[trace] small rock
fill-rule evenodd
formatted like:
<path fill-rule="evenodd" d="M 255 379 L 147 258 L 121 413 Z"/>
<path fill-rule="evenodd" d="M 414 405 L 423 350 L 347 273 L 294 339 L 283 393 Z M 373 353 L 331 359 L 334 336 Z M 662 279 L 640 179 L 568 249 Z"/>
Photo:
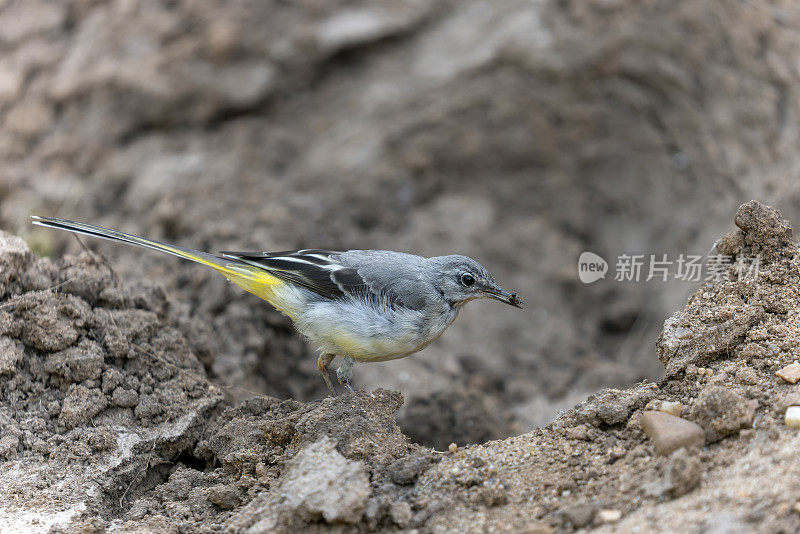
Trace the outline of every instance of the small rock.
<path fill-rule="evenodd" d="M 686 449 L 681 449 L 672 453 L 671 457 L 665 473 L 665 480 L 668 493 L 673 497 L 679 497 L 688 493 L 699 486 L 702 480 L 703 471 L 701 462 L 697 455 L 691 453 Z"/>
<path fill-rule="evenodd" d="M 654 390 L 650 387 L 644 385 L 633 389 L 624 391 L 616 389 L 604 389 L 590 396 L 587 400 L 576 407 L 578 420 L 598 428 L 601 424 L 614 425 L 627 422 L 633 411 L 639 407 L 646 405 L 654 396 Z"/>
<path fill-rule="evenodd" d="M 612 509 L 604 509 L 599 511 L 598 512 L 596 518 L 599 522 L 604 523 L 612 523 L 620 520 L 622 516 L 622 512 L 620 510 Z"/>
<path fill-rule="evenodd" d="M 740 395 L 723 386 L 711 385 L 703 389 L 698 396 L 691 410 L 691 418 L 701 425 L 705 431 L 707 440 L 711 443 L 718 441 L 728 435 L 736 433 L 741 429 L 751 426 L 754 418 L 757 404 L 749 402 Z"/>
<path fill-rule="evenodd" d="M 667 455 L 682 447 L 701 447 L 705 445 L 705 431 L 697 424 L 664 412 L 656 411 L 645 411 L 641 417 L 641 423 L 642 429 L 649 438 L 653 440 L 654 449 L 660 454 Z"/>
<path fill-rule="evenodd" d="M 448 450 L 450 453 L 454 453 L 457 452 L 458 449 L 458 445 L 455 443 L 450 443 L 449 447 L 448 445 Z"/>
<path fill-rule="evenodd" d="M 765 252 L 777 252 L 784 247 L 791 246 L 793 241 L 793 233 L 791 225 L 782 215 L 779 211 L 752 199 L 739 207 L 733 221 L 742 231 L 745 244 L 759 248 Z"/>
<path fill-rule="evenodd" d="M 360 462 L 347 460 L 336 449 L 336 442 L 327 436 L 302 449 L 289 463 L 280 483 L 280 494 L 285 497 L 281 507 L 292 511 L 307 520 L 312 521 L 321 518 L 330 523 L 337 522 L 355 524 L 362 518 L 367 501 L 371 493 L 368 474 Z"/>
<path fill-rule="evenodd" d="M 677 401 L 664 401 L 661 406 L 660 411 L 664 412 L 677 417 L 681 417 L 682 408 L 682 404 Z"/>
<path fill-rule="evenodd" d="M 208 500 L 223 509 L 234 509 L 239 503 L 239 492 L 237 488 L 229 485 L 219 484 L 208 489 Z"/>
<path fill-rule="evenodd" d="M 800 429 L 800 406 L 790 406 L 786 409 L 785 418 L 785 423 L 787 427 L 795 429 Z"/>
<path fill-rule="evenodd" d="M 550 525 L 542 523 L 536 523 L 538 524 L 528 525 L 518 532 L 521 534 L 554 534 L 554 529 Z"/>
<path fill-rule="evenodd" d="M 563 517 L 575 528 L 581 528 L 590 524 L 593 520 L 597 511 L 595 506 L 590 503 L 582 503 L 563 510 L 562 513 Z"/>
<path fill-rule="evenodd" d="M 777 371 L 775 374 L 790 384 L 794 384 L 800 381 L 800 365 L 796 361 L 788 365 Z"/>
<path fill-rule="evenodd" d="M 390 479 L 396 484 L 401 485 L 407 485 L 412 484 L 416 481 L 420 474 L 426 470 L 430 465 L 431 459 L 424 455 L 410 455 L 397 460 L 389 466 Z"/>

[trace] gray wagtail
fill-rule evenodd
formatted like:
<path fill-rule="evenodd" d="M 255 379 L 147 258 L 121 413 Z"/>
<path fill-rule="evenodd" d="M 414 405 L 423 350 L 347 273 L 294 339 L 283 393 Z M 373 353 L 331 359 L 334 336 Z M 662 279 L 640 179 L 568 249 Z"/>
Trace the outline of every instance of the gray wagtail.
<path fill-rule="evenodd" d="M 380 250 L 359 250 L 337 251 L 314 249 L 274 252 L 223 252 L 212 254 L 176 246 L 84 223 L 56 218 L 32 216 L 34 224 L 153 249 L 197 262 L 217 270 L 238 286 L 261 298 L 292 319 L 297 330 L 319 347 L 318 367 L 332 395 L 336 394 L 328 372 L 329 365 L 338 354 L 344 360 L 336 372 L 340 384 L 350 392 L 353 362 L 384 361 L 404 357 L 419 351 L 438 338 L 455 319 L 461 307 L 472 299 L 487 297 L 521 308 L 522 303 L 519 297 L 500 288 L 486 269 L 473 259 L 458 254 L 427 258 L 405 253 Z"/>

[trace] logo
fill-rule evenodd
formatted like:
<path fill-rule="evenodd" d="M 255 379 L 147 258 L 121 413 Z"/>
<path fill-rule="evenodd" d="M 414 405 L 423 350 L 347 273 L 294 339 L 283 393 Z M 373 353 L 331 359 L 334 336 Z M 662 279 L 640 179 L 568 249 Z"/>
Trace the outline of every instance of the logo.
<path fill-rule="evenodd" d="M 608 269 L 608 264 L 603 258 L 596 254 L 585 250 L 580 256 L 578 260 L 578 272 L 579 278 L 583 283 L 588 284 L 592 283 L 600 279 L 604 279 Z"/>

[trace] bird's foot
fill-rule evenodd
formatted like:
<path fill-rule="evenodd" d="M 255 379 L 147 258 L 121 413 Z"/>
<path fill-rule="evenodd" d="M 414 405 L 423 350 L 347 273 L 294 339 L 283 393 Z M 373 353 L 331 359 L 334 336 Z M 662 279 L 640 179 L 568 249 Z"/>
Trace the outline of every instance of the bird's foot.
<path fill-rule="evenodd" d="M 346 356 L 336 372 L 337 378 L 342 387 L 350 393 L 354 392 L 351 382 L 353 371 L 354 361 L 350 356 Z"/>
<path fill-rule="evenodd" d="M 330 392 L 330 395 L 333 397 L 338 396 L 334 388 L 332 381 L 330 377 L 328 368 L 335 356 L 331 354 L 321 354 L 318 359 L 318 366 L 321 374 Z M 338 371 L 337 374 L 338 377 Z"/>

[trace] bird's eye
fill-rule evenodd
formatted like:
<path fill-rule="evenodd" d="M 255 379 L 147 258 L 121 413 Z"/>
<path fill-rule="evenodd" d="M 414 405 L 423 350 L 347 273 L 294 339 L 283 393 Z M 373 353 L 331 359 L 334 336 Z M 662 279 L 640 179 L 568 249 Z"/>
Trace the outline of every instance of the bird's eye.
<path fill-rule="evenodd" d="M 469 287 L 474 285 L 476 280 L 474 276 L 469 273 L 465 273 L 461 275 L 461 282 L 464 286 Z"/>

